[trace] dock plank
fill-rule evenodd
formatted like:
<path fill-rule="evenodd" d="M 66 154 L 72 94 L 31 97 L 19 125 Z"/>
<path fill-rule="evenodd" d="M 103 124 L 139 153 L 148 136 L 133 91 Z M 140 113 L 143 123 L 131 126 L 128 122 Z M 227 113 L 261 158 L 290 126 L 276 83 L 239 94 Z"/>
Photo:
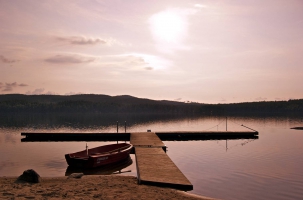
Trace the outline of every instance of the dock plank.
<path fill-rule="evenodd" d="M 139 184 L 144 184 L 171 187 L 184 190 L 192 190 L 193 186 L 190 182 L 162 149 L 163 148 L 149 148 L 135 147 L 136 160 L 138 179 Z"/>
<path fill-rule="evenodd" d="M 154 132 L 138 132 L 134 133 L 131 133 L 130 136 L 130 143 L 135 147 L 140 147 L 138 146 L 144 147 L 142 146 L 149 147 L 162 147 L 166 146 L 164 144 Z"/>

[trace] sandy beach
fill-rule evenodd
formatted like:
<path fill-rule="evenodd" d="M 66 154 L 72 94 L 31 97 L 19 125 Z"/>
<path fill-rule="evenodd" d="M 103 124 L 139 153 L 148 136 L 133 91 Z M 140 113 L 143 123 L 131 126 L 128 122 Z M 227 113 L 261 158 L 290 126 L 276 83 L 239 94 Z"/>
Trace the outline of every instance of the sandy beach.
<path fill-rule="evenodd" d="M 106 175 L 100 175 L 96 176 L 84 176 L 79 179 L 65 177 L 47 178 L 42 177 L 42 181 L 39 183 L 31 183 L 16 181 L 18 177 L 0 177 L 0 199 L 80 199 L 147 199 L 175 199 L 190 200 L 199 199 L 210 200 L 211 198 L 194 195 L 181 191 L 169 188 L 155 187 L 157 186 L 138 185 L 136 177 L 130 176 Z"/>

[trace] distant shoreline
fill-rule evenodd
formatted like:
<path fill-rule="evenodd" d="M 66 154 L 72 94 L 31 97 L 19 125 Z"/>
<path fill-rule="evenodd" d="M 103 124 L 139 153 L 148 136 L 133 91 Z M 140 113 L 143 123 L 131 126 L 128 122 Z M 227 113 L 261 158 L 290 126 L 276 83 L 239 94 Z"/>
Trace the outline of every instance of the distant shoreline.
<path fill-rule="evenodd" d="M 64 177 L 42 178 L 41 183 L 15 183 L 17 177 L 0 177 L 0 199 L 11 198 L 32 198 L 73 199 L 151 199 L 169 199 L 192 200 L 209 200 L 214 198 L 205 197 L 192 194 L 174 189 L 143 185 L 138 185 L 136 177 L 130 176 L 106 175 L 95 175 L 93 176 L 83 176 L 82 178 L 78 179 Z"/>
<path fill-rule="evenodd" d="M 64 96 L 58 95 L 33 95 L 12 94 L 0 95 L 0 113 L 41 113 L 45 114 L 68 113 L 75 114 L 79 113 L 116 114 L 159 114 L 182 115 L 201 115 L 244 115 L 257 114 L 262 115 L 297 114 L 302 115 L 303 111 L 303 99 L 296 99 L 285 101 L 269 101 L 249 102 L 222 104 L 208 104 L 193 102 L 182 102 L 176 101 L 144 99 L 126 95 L 119 96 L 97 95 L 92 94 Z"/>

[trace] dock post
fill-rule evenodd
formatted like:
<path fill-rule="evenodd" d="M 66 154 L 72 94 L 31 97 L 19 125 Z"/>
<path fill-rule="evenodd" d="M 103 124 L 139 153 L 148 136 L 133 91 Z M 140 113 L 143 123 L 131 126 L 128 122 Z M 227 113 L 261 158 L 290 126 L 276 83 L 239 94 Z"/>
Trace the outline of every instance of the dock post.
<path fill-rule="evenodd" d="M 125 122 L 125 134 L 126 132 L 126 120 Z"/>
<path fill-rule="evenodd" d="M 227 116 L 226 118 L 226 132 L 227 130 Z"/>
<path fill-rule="evenodd" d="M 117 122 L 117 134 L 118 132 L 118 120 Z"/>

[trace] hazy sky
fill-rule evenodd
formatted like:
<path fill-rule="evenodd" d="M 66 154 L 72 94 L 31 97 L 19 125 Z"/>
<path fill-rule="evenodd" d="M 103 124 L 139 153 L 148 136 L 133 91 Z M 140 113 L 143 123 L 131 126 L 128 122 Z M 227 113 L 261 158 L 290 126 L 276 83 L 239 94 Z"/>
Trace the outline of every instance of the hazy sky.
<path fill-rule="evenodd" d="M 203 103 L 220 103 L 269 100 L 283 100 L 303 98 L 303 0 L 297 0 L 182 0 L 161 1 L 123 0 L 0 0 L 0 93 L 5 94 L 15 93 L 30 94 L 56 94 L 67 95 L 81 93 L 89 93 L 113 95 L 121 95 L 125 94 L 143 98 L 185 101 L 195 101 Z"/>

